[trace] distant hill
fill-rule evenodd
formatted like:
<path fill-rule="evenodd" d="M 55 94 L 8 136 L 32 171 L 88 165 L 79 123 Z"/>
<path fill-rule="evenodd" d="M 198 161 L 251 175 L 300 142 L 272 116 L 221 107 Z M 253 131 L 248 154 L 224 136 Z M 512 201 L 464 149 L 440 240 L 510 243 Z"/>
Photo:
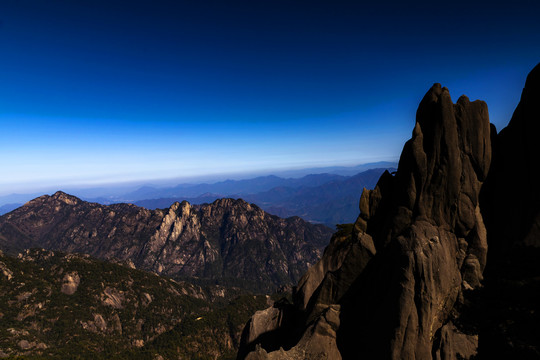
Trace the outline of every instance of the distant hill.
<path fill-rule="evenodd" d="M 310 174 L 322 174 L 320 173 L 334 174 L 344 176 L 352 176 L 365 171 L 373 169 L 382 168 L 397 168 L 397 162 L 381 161 L 379 162 L 368 163 L 352 166 L 341 166 L 319 167 L 293 170 L 277 171 L 274 172 L 274 175 L 282 177 L 299 177 L 304 176 Z"/>
<path fill-rule="evenodd" d="M 245 200 L 255 203 L 270 213 L 283 217 L 287 217 L 295 215 L 312 222 L 325 224 L 332 227 L 337 224 L 350 223 L 354 222 L 358 216 L 359 200 L 363 188 L 372 189 L 385 169 L 372 169 L 350 177 L 341 178 L 315 187 L 286 188 L 286 187 L 275 188 L 267 192 L 245 196 Z"/>
<path fill-rule="evenodd" d="M 164 198 L 178 198 L 191 199 L 199 197 L 206 193 L 220 194 L 222 198 L 234 195 L 242 196 L 248 194 L 253 194 L 270 190 L 275 187 L 290 187 L 295 188 L 303 186 L 316 187 L 332 181 L 338 181 L 365 171 L 382 168 L 386 169 L 398 167 L 396 162 L 377 162 L 348 167 L 340 166 L 324 167 L 276 171 L 269 175 L 245 179 L 230 179 L 223 181 L 204 183 L 184 183 L 169 187 L 146 185 L 134 191 L 128 192 L 117 199 L 123 201 L 135 202 L 142 200 Z M 84 199 L 92 200 L 88 196 Z"/>
<path fill-rule="evenodd" d="M 322 223 L 333 228 L 337 224 L 355 222 L 358 211 L 358 201 L 364 187 L 368 189 L 373 189 L 378 179 L 385 169 L 373 169 L 351 176 L 341 176 L 326 174 L 309 175 L 299 179 L 281 179 L 280 185 L 262 192 L 247 194 L 226 194 L 230 197 L 243 199 L 256 204 L 269 213 L 282 217 L 299 216 L 308 221 L 315 223 Z M 193 204 L 210 203 L 223 196 L 215 193 L 207 193 L 193 198 L 171 197 L 136 201 L 135 204 L 149 209 L 166 208 L 176 201 L 186 200 Z M 242 188 L 240 182 L 229 182 L 229 189 L 237 189 Z M 203 187 L 207 190 L 214 190 L 223 189 L 222 185 L 216 184 L 217 188 Z M 272 178 L 272 183 L 279 183 L 277 176 Z M 260 179 L 259 184 L 264 183 Z"/>
<path fill-rule="evenodd" d="M 214 183 L 192 184 L 183 184 L 167 188 L 157 188 L 146 186 L 139 189 L 133 192 L 125 194 L 123 197 L 136 202 L 142 200 L 164 198 L 196 198 L 209 193 L 216 194 L 220 194 L 220 197 L 229 197 L 232 195 L 242 196 L 248 194 L 252 194 L 270 190 L 275 187 L 284 186 L 290 187 L 313 186 L 318 186 L 333 181 L 335 181 L 346 178 L 344 176 L 324 173 L 322 174 L 313 174 L 307 175 L 301 178 L 283 178 L 272 175 L 243 180 L 228 180 Z"/>
<path fill-rule="evenodd" d="M 136 267 L 179 279 L 187 278 L 238 286 L 253 290 L 267 291 L 296 282 L 305 271 L 321 257 L 323 247 L 328 244 L 333 230 L 324 226 L 311 224 L 298 217 L 283 219 L 266 213 L 258 207 L 241 200 L 221 199 L 210 204 L 193 206 L 186 202 L 173 204 L 168 209 L 151 211 L 131 204 L 116 204 L 108 206 L 86 202 L 62 192 L 57 192 L 52 196 L 44 195 L 5 215 L 0 217 L 0 246 L 4 251 L 15 252 L 34 247 L 70 252 L 86 253 L 100 259 L 132 262 Z"/>

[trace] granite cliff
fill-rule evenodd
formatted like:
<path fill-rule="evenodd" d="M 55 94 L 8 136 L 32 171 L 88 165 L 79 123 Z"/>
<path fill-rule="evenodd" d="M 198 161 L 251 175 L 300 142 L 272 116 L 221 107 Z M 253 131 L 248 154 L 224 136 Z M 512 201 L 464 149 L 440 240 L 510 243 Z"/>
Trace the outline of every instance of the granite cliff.
<path fill-rule="evenodd" d="M 539 279 L 540 199 L 537 184 L 539 148 L 535 140 L 540 122 L 540 69 L 538 65 L 529 76 L 519 105 L 509 126 L 498 134 L 489 123 L 487 107 L 483 101 L 470 102 L 464 95 L 453 105 L 447 89 L 435 84 L 420 103 L 412 136 L 403 148 L 397 172 L 383 174 L 374 190 L 364 190 L 360 199 L 360 215 L 351 229 L 344 227 L 333 236 L 320 261 L 309 269 L 299 282 L 293 294 L 293 303 L 283 301 L 266 310 L 257 312 L 246 326 L 238 359 L 356 359 L 360 358 L 423 359 L 470 359 L 474 357 L 497 355 L 499 349 L 512 358 L 539 358 L 540 348 L 532 322 L 523 319 L 528 315 L 538 319 L 538 302 L 522 299 L 522 294 L 538 300 Z M 492 321 L 493 311 L 505 310 Z M 496 294 L 500 291 L 514 291 L 512 295 Z M 494 250 L 488 253 L 488 244 L 493 244 Z"/>
<path fill-rule="evenodd" d="M 318 260 L 332 233 L 328 227 L 308 223 L 297 217 L 283 219 L 267 214 L 259 208 L 242 200 L 220 199 L 211 204 L 193 206 L 186 202 L 175 203 L 168 209 L 149 210 L 128 204 L 117 204 L 106 206 L 86 202 L 62 192 L 58 192 L 51 196 L 45 195 L 33 200 L 0 218 L 0 248 L 11 253 L 34 247 L 67 252 L 88 254 L 99 259 L 130 263 L 135 267 L 178 279 L 187 278 L 243 287 L 247 289 L 268 291 L 277 287 L 290 285 L 296 282 L 309 266 Z"/>

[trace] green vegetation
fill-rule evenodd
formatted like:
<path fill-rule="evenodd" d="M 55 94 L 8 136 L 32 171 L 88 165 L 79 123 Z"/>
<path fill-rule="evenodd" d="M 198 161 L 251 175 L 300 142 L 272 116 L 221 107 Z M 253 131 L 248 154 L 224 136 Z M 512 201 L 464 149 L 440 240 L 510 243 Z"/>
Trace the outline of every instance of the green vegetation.
<path fill-rule="evenodd" d="M 184 282 L 178 282 L 149 273 L 79 255 L 66 255 L 43 250 L 29 250 L 18 258 L 0 255 L 0 355 L 7 355 L 11 359 L 154 359 L 160 354 L 163 358 L 214 359 L 234 359 L 239 343 L 242 329 L 253 312 L 268 306 L 268 297 L 264 295 L 255 296 L 236 289 L 230 289 L 209 284 L 202 286 Z M 80 280 L 74 292 L 62 291 L 70 276 Z"/>

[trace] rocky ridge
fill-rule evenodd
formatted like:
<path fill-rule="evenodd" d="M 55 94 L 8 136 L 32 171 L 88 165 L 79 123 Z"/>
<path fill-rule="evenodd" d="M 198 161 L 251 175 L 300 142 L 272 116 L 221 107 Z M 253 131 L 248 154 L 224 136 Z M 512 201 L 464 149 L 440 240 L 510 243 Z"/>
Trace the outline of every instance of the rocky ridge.
<path fill-rule="evenodd" d="M 464 95 L 453 105 L 447 89 L 435 84 L 420 103 L 412 138 L 405 144 L 395 176 L 384 173 L 373 191 L 364 190 L 360 200 L 360 214 L 352 229 L 344 228 L 334 235 L 321 260 L 307 271 L 298 284 L 292 304 L 285 302 L 276 303 L 272 309 L 256 313 L 245 328 L 238 359 L 334 359 L 381 358 L 404 359 L 469 359 L 484 354 L 497 355 L 490 347 L 497 341 L 503 343 L 495 346 L 511 357 L 538 358 L 540 347 L 526 331 L 527 327 L 507 325 L 516 322 L 516 313 L 505 312 L 506 318 L 489 322 L 490 310 L 501 310 L 510 303 L 495 300 L 497 291 L 520 289 L 519 294 L 534 294 L 540 287 L 535 274 L 540 274 L 537 257 L 529 256 L 528 266 L 518 266 L 520 259 L 513 258 L 506 268 L 516 271 L 521 278 L 498 279 L 496 270 L 483 272 L 493 258 L 492 270 L 505 261 L 501 255 L 510 250 L 520 254 L 534 250 L 539 238 L 540 197 L 535 181 L 540 149 L 534 141 L 540 122 L 540 65 L 529 76 L 521 101 L 509 126 L 498 135 L 489 123 L 486 103 L 479 101 L 470 102 Z M 522 299 L 510 297 L 521 316 L 537 314 L 538 306 Z M 509 185 L 515 185 L 519 196 L 507 195 Z M 496 248 L 488 257 L 488 241 Z M 492 153 L 494 165 L 490 172 Z M 486 304 L 487 310 L 479 311 Z"/>
<path fill-rule="evenodd" d="M 309 266 L 317 261 L 332 232 L 328 227 L 308 223 L 297 217 L 283 219 L 267 214 L 259 208 L 242 200 L 220 199 L 211 204 L 193 206 L 186 202 L 175 203 L 169 208 L 152 211 L 129 204 L 117 204 L 106 206 L 86 202 L 62 192 L 58 192 L 51 196 L 45 195 L 33 200 L 0 218 L 0 248 L 12 253 L 34 247 L 73 253 L 84 253 L 100 259 L 132 263 L 135 267 L 178 279 L 187 278 L 218 281 L 226 285 L 234 285 L 253 290 L 267 290 L 295 283 Z"/>

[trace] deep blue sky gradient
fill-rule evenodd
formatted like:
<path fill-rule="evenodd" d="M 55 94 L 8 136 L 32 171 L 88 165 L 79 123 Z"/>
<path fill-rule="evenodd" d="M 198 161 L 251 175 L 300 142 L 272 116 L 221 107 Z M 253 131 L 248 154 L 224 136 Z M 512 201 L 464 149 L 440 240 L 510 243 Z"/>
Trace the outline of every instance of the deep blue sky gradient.
<path fill-rule="evenodd" d="M 499 129 L 506 125 L 518 101 L 528 71 L 540 61 L 540 5 L 539 1 L 485 2 L 373 2 L 368 5 L 351 1 L 56 1 L 7 0 L 0 2 L 0 183 L 0 194 L 68 185 L 267 171 L 276 169 L 336 165 L 350 165 L 381 160 L 397 160 L 404 142 L 411 136 L 417 104 L 435 81 L 448 87 L 455 101 L 461 94 L 488 102 L 491 120 Z"/>

